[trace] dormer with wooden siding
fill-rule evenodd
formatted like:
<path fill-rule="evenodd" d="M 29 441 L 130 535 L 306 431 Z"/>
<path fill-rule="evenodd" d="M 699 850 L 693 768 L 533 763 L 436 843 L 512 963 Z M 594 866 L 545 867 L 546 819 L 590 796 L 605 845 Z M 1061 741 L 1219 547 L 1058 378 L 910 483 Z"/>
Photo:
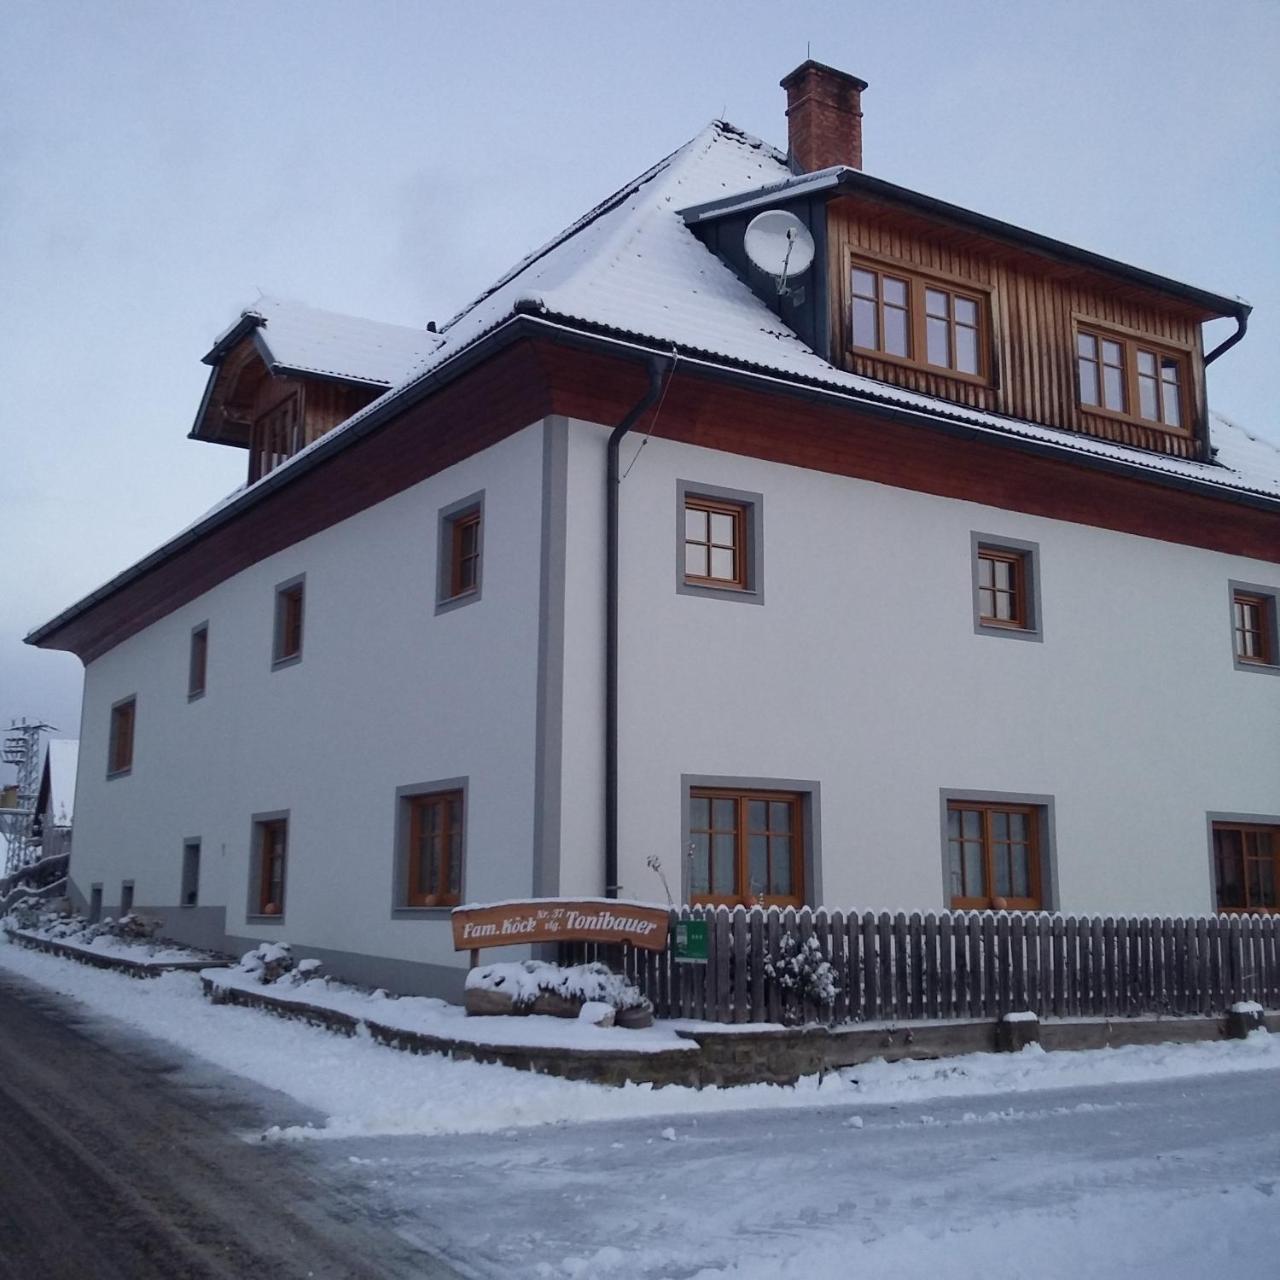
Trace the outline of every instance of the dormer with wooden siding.
<path fill-rule="evenodd" d="M 263 298 L 221 335 L 203 361 L 213 367 L 190 437 L 246 449 L 249 453 L 248 482 L 252 484 L 404 379 L 440 343 L 436 333 L 326 312 L 299 304 Z"/>
<path fill-rule="evenodd" d="M 1209 460 L 1205 366 L 1243 334 L 1249 305 L 1196 288 L 871 177 L 861 171 L 861 94 L 866 82 L 810 61 L 786 78 L 793 179 L 682 211 L 686 222 L 822 359 L 847 372 L 954 404 L 1181 458 Z M 747 260 L 741 242 L 750 220 L 767 209 L 785 209 L 806 223 L 817 250 L 811 270 L 782 290 Z M 1234 318 L 1238 331 L 1206 357 L 1201 331 L 1204 322 Z"/>

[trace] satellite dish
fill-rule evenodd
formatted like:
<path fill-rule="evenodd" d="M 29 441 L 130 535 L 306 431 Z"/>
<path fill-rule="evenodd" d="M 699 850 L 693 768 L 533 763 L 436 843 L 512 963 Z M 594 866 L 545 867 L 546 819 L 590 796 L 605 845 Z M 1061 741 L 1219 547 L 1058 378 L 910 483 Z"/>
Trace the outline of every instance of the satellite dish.
<path fill-rule="evenodd" d="M 779 295 L 787 294 L 787 279 L 804 273 L 812 263 L 815 253 L 814 239 L 808 229 L 796 215 L 783 210 L 766 210 L 758 215 L 749 223 L 744 236 L 744 249 L 751 262 L 759 269 L 775 278 Z"/>

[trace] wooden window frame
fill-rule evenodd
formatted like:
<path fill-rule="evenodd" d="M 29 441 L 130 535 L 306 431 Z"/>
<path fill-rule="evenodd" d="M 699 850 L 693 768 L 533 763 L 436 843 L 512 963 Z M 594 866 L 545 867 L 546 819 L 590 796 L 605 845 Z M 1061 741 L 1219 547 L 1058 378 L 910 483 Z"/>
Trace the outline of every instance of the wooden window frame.
<path fill-rule="evenodd" d="M 691 786 L 688 793 L 690 802 L 700 799 L 711 801 L 729 799 L 736 803 L 734 865 L 735 891 L 729 894 L 693 892 L 690 875 L 689 900 L 692 905 L 751 905 L 800 907 L 804 904 L 807 887 L 805 846 L 806 834 L 805 793 L 778 790 L 748 789 L 733 787 Z M 784 895 L 766 894 L 754 897 L 748 892 L 750 885 L 750 852 L 748 806 L 753 801 L 787 803 L 790 807 L 791 875 L 792 893 Z M 688 835 L 691 858 L 694 830 L 691 822 Z M 708 847 L 708 859 L 712 859 L 712 850 Z"/>
<path fill-rule="evenodd" d="M 1211 822 L 1211 850 L 1213 862 L 1214 909 L 1217 914 L 1275 914 L 1280 911 L 1280 824 L 1256 821 L 1216 819 Z M 1220 848 L 1219 836 L 1233 832 L 1241 837 L 1240 872 L 1240 886 L 1245 897 L 1245 904 L 1236 906 L 1224 906 L 1221 901 L 1224 882 L 1222 873 L 1223 855 Z M 1254 904 L 1249 901 L 1250 891 L 1249 862 L 1271 862 L 1273 896 L 1277 897 L 1277 905 Z M 1250 856 L 1247 849 L 1248 838 L 1253 837 L 1255 849 L 1260 836 L 1267 836 L 1271 847 L 1267 854 Z"/>
<path fill-rule="evenodd" d="M 254 915 L 274 920 L 284 918 L 287 896 L 289 820 L 287 816 L 259 819 L 253 824 L 257 864 L 257 877 Z M 273 872 L 278 864 L 279 870 L 279 901 L 273 893 L 274 877 Z M 274 904 L 275 910 L 269 910 Z"/>
<path fill-rule="evenodd" d="M 208 635 L 210 626 L 205 622 L 192 628 L 190 639 L 187 698 L 189 702 L 205 696 L 207 684 Z"/>
<path fill-rule="evenodd" d="M 686 491 L 684 501 L 682 530 L 683 540 L 682 548 L 683 580 L 687 585 L 714 590 L 745 591 L 750 588 L 750 511 L 747 503 L 716 498 Z M 708 548 L 707 564 L 710 569 L 710 553 L 712 549 L 724 549 L 726 544 L 714 542 L 710 527 L 712 515 L 728 516 L 732 523 L 733 539 L 731 546 L 734 564 L 733 574 L 729 578 L 689 573 L 687 567 L 687 550 L 690 545 Z M 708 518 L 707 542 L 688 538 L 687 515 L 690 511 L 705 513 Z"/>
<path fill-rule="evenodd" d="M 136 695 L 131 695 L 112 704 L 109 727 L 107 778 L 111 779 L 128 775 L 132 770 L 136 732 Z"/>
<path fill-rule="evenodd" d="M 1237 665 L 1266 668 L 1277 666 L 1276 597 L 1260 591 L 1234 588 L 1232 594 L 1232 622 L 1234 658 Z M 1245 653 L 1242 641 L 1246 635 L 1256 637 L 1256 653 Z M 1255 625 L 1247 626 L 1242 616 L 1243 610 L 1250 610 L 1254 616 Z"/>
<path fill-rule="evenodd" d="M 984 387 L 993 387 L 992 301 L 990 289 L 986 285 L 959 281 L 931 274 L 897 262 L 849 254 L 846 272 L 847 304 L 845 308 L 846 347 L 852 354 Z M 906 282 L 908 289 L 907 323 L 908 335 L 908 352 L 904 357 L 884 350 L 883 280 L 885 276 Z M 855 269 L 872 273 L 876 278 L 877 320 L 877 348 L 863 347 L 854 343 L 854 297 L 854 292 L 853 273 Z M 939 365 L 928 361 L 926 290 L 940 291 L 948 296 L 948 343 L 952 365 Z M 977 372 L 971 373 L 954 367 L 956 347 L 955 332 L 957 325 L 954 302 L 957 297 L 971 302 L 976 306 Z"/>
<path fill-rule="evenodd" d="M 1138 333 L 1123 332 L 1083 317 L 1076 317 L 1073 326 L 1072 358 L 1076 405 L 1081 412 L 1127 422 L 1180 437 L 1194 436 L 1196 418 L 1191 377 L 1191 351 Z M 1123 381 L 1125 408 L 1117 410 L 1102 404 L 1087 404 L 1084 399 L 1080 370 L 1079 339 L 1083 335 L 1093 338 L 1098 345 L 1099 395 L 1104 400 L 1102 344 L 1106 342 L 1119 345 L 1122 353 Z M 1181 425 L 1165 423 L 1162 416 L 1154 419 L 1142 416 L 1138 352 L 1149 352 L 1155 356 L 1157 363 L 1158 414 L 1163 414 L 1163 379 L 1160 375 L 1160 359 L 1171 359 L 1177 361 Z"/>
<path fill-rule="evenodd" d="M 979 582 L 978 620 L 981 626 L 1025 631 L 1030 629 L 1031 614 L 1028 594 L 1030 574 L 1025 552 L 993 545 L 981 544 L 977 551 Z M 1012 617 L 1006 618 L 982 612 L 981 593 L 989 589 L 993 595 L 1007 594 L 1013 597 Z M 1011 565 L 1011 587 L 1006 590 L 996 585 L 994 570 L 992 585 L 985 588 L 981 583 L 981 567 L 984 560 L 994 565 L 998 563 Z"/>
<path fill-rule="evenodd" d="M 437 518 L 437 536 L 438 540 L 435 613 L 440 614 L 481 600 L 483 584 L 486 534 L 485 493 L 481 490 L 461 500 L 440 509 Z M 469 551 L 465 545 L 465 535 L 474 530 L 474 547 Z"/>
<path fill-rule="evenodd" d="M 412 909 L 455 907 L 462 901 L 466 858 L 466 796 L 464 787 L 445 790 L 404 794 L 399 798 L 405 812 L 402 826 L 404 842 L 404 905 Z M 440 873 L 440 885 L 447 886 L 456 878 L 457 890 L 445 888 L 433 893 L 422 883 L 421 862 L 418 852 L 422 837 L 422 824 L 429 809 L 442 813 Z M 456 826 L 453 821 L 454 811 L 457 816 Z M 456 854 L 453 848 L 456 835 Z M 455 878 L 454 858 L 457 862 Z"/>
<path fill-rule="evenodd" d="M 481 551 L 480 537 L 481 514 L 479 508 L 473 508 L 451 519 L 449 523 L 449 598 L 453 599 L 476 592 L 479 588 Z M 474 531 L 474 541 L 472 549 L 468 551 L 465 545 L 465 535 L 470 531 Z"/>
<path fill-rule="evenodd" d="M 984 801 L 953 798 L 946 801 L 946 825 L 944 829 L 946 854 L 947 890 L 950 908 L 954 910 L 1004 910 L 1041 911 L 1046 909 L 1043 868 L 1042 827 L 1044 820 L 1044 807 L 1038 804 L 1012 801 Z M 1028 886 L 1032 893 L 1026 898 L 1004 897 L 995 893 L 995 840 L 992 833 L 993 817 L 999 813 L 1026 817 L 1028 830 Z M 982 870 L 986 896 L 952 893 L 953 848 L 958 842 L 951 837 L 949 827 L 951 813 L 978 812 L 982 818 L 980 835 Z M 959 856 L 963 870 L 963 851 Z"/>
<path fill-rule="evenodd" d="M 302 442 L 302 418 L 300 393 L 296 388 L 255 418 L 250 428 L 250 483 L 257 481 L 281 465 L 300 450 Z"/>
<path fill-rule="evenodd" d="M 275 593 L 275 606 L 272 657 L 273 669 L 301 661 L 303 651 L 305 620 L 305 574 L 276 586 Z"/>

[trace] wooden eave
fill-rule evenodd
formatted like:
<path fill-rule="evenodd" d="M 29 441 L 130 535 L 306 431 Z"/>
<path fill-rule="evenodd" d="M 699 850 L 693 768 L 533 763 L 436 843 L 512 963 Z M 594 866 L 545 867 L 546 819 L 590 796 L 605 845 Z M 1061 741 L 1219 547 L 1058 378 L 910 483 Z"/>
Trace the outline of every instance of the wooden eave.
<path fill-rule="evenodd" d="M 552 413 L 612 426 L 647 392 L 649 363 L 669 352 L 522 315 L 382 401 L 188 531 L 27 637 L 34 646 L 76 652 L 86 663 L 249 566 L 398 493 Z M 938 413 L 883 403 L 697 357 L 681 360 L 667 387 L 656 422 L 651 411 L 633 428 L 685 443 L 908 489 L 1280 563 L 1280 499 L 1229 489 L 1041 440 L 1002 433 Z"/>

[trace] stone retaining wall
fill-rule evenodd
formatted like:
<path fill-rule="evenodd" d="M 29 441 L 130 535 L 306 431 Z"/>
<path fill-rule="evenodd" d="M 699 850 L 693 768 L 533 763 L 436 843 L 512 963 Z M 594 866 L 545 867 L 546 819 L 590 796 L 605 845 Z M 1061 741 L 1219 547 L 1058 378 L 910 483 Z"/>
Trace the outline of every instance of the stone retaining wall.
<path fill-rule="evenodd" d="M 208 957 L 196 960 L 159 963 L 133 960 L 121 956 L 89 950 L 13 929 L 5 929 L 10 941 L 28 948 L 43 951 L 95 967 L 114 970 L 138 978 L 155 977 L 164 972 L 185 971 L 200 971 L 217 962 Z"/>

